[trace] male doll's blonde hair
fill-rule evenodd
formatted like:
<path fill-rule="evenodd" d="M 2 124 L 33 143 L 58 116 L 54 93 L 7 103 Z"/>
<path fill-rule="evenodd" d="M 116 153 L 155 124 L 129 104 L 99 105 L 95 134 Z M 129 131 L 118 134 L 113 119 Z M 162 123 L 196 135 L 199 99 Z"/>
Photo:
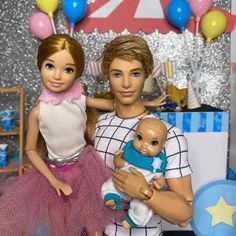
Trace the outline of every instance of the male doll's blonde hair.
<path fill-rule="evenodd" d="M 152 73 L 154 64 L 153 59 L 153 57 L 149 47 L 147 43 L 142 37 L 134 35 L 122 35 L 117 37 L 107 44 L 106 45 L 104 50 L 100 59 L 101 61 L 101 68 L 103 76 L 107 78 L 108 79 L 110 65 L 115 58 L 117 58 L 129 61 L 134 60 L 140 61 L 144 69 L 145 77 L 146 78 Z"/>

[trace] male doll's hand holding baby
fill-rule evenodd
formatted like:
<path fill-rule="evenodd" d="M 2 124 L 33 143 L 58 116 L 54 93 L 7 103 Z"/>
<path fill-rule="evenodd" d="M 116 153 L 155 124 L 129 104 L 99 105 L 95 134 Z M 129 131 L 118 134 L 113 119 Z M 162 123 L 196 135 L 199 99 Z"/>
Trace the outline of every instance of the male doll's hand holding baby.
<path fill-rule="evenodd" d="M 146 200 L 146 196 L 139 190 L 143 187 L 144 188 L 149 188 L 149 186 L 142 173 L 132 167 L 130 167 L 130 174 L 129 172 L 117 169 L 113 171 L 113 173 L 112 178 L 116 188 L 119 191 L 122 193 L 126 193 L 128 195 L 132 198 L 134 198 L 142 200 Z"/>

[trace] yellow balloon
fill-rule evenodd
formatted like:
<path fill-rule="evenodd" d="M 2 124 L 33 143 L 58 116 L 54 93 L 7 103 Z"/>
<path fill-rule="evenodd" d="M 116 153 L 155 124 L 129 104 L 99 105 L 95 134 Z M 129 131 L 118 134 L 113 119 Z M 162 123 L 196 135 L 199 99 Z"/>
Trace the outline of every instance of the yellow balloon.
<path fill-rule="evenodd" d="M 48 14 L 49 17 L 52 17 L 54 12 L 55 12 L 59 5 L 59 0 L 35 0 L 36 3 L 39 9 L 44 12 Z"/>
<path fill-rule="evenodd" d="M 224 32 L 227 25 L 227 21 L 226 16 L 222 13 L 218 11 L 211 11 L 209 12 L 203 16 L 201 23 L 201 30 L 203 35 L 204 35 L 208 42 L 222 34 Z"/>

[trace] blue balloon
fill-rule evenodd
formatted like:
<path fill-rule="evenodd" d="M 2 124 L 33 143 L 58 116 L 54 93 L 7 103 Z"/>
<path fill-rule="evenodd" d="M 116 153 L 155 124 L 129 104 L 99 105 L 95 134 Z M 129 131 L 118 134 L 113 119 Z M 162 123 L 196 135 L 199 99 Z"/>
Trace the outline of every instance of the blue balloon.
<path fill-rule="evenodd" d="M 74 28 L 75 24 L 79 21 L 85 16 L 87 9 L 87 0 L 64 0 L 63 3 L 63 11 L 67 19 L 69 20 L 70 24 L 71 27 Z"/>
<path fill-rule="evenodd" d="M 190 5 L 187 0 L 171 0 L 166 9 L 166 12 L 167 18 L 170 22 L 172 24 L 180 29 L 182 33 L 186 28 L 186 25 L 188 22 L 191 16 L 191 9 Z"/>

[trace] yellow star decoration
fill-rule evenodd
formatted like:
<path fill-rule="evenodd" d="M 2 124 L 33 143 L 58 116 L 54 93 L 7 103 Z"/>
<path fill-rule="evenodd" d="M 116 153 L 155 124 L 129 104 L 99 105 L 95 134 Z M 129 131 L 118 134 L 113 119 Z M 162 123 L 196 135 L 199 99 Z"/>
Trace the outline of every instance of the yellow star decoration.
<path fill-rule="evenodd" d="M 205 208 L 207 212 L 211 215 L 212 215 L 212 220 L 211 225 L 212 227 L 222 222 L 230 226 L 234 227 L 234 224 L 232 218 L 233 215 L 236 211 L 236 206 L 232 206 L 227 204 L 224 198 L 221 196 L 216 205 L 209 207 Z"/>

